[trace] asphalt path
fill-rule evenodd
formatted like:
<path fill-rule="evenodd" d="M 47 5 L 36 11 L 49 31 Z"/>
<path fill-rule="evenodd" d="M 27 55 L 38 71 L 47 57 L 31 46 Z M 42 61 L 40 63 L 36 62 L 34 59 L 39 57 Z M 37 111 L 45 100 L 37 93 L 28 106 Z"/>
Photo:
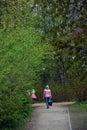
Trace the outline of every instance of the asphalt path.
<path fill-rule="evenodd" d="M 27 122 L 27 124 L 25 128 L 25 130 L 72 130 L 72 126 L 71 125 L 69 113 L 67 105 L 70 104 L 72 104 L 72 102 L 68 102 L 70 103 L 53 103 L 52 107 L 51 105 L 49 109 L 46 109 L 45 103 L 37 104 L 39 103 L 32 105 L 33 111 L 33 113 L 31 121 Z"/>

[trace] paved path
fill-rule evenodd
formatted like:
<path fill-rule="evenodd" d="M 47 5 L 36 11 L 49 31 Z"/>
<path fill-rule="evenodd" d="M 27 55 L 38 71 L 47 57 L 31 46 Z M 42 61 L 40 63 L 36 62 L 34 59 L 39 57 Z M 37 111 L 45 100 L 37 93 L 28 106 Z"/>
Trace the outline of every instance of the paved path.
<path fill-rule="evenodd" d="M 48 109 L 47 110 L 45 104 L 34 104 L 33 107 L 34 108 L 33 112 L 33 116 L 31 121 L 27 123 L 25 130 L 72 130 L 70 120 L 68 109 L 67 107 L 67 103 L 63 104 L 65 103 L 60 104 L 54 103 L 53 106 Z"/>

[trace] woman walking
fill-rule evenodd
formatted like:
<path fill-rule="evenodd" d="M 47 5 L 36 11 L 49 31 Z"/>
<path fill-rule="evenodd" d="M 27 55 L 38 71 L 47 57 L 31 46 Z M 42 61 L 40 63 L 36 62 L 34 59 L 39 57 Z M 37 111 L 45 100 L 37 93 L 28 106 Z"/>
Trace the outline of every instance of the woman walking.
<path fill-rule="evenodd" d="M 48 85 L 47 84 L 43 92 L 43 99 L 45 99 L 45 104 L 46 102 L 47 109 L 49 109 L 49 101 L 52 97 L 51 90 L 50 90 Z"/>

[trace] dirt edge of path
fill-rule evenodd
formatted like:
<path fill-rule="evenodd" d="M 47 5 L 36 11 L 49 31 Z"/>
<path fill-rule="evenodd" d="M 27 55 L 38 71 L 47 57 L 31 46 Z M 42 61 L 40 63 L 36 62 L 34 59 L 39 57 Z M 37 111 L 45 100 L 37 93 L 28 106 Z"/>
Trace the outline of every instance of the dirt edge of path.
<path fill-rule="evenodd" d="M 66 105 L 75 104 L 77 102 L 57 102 L 59 103 L 55 102 L 54 101 L 53 105 Z M 45 103 L 36 103 L 31 105 L 33 106 L 31 107 L 38 106 L 44 106 Z"/>

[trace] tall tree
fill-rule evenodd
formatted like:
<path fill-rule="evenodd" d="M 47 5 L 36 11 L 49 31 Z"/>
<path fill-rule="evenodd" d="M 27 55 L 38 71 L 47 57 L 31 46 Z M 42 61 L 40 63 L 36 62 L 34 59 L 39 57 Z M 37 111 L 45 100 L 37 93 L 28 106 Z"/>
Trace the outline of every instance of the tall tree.
<path fill-rule="evenodd" d="M 86 83 L 85 81 L 87 77 L 86 78 L 87 68 L 87 49 L 86 45 L 87 39 L 86 41 L 87 32 L 86 28 L 87 18 L 86 20 L 87 15 L 86 10 L 87 12 L 87 4 L 86 0 L 66 0 L 68 1 L 62 0 L 46 0 L 48 1 L 40 0 L 35 0 L 34 3 L 34 7 L 37 8 L 37 17 L 39 14 L 40 20 L 40 22 L 38 27 L 40 27 L 40 30 L 43 34 L 43 40 L 45 40 L 55 48 L 55 65 L 56 71 L 54 71 L 56 75 L 56 78 L 59 78 L 60 81 L 64 82 L 65 78 L 69 78 L 67 80 L 71 78 L 74 79 L 77 77 L 79 83 Z M 81 87 L 78 83 L 78 89 Z M 84 91 L 85 94 L 86 88 L 82 91 Z M 85 87 L 82 87 L 81 89 L 82 90 Z M 78 81 L 73 81 L 76 82 Z M 80 74 L 81 72 L 81 76 Z M 82 80 L 83 78 L 83 82 Z"/>
<path fill-rule="evenodd" d="M 86 26 L 86 11 L 85 13 L 87 6 L 85 5 L 87 1 L 83 0 L 76 0 L 78 1 L 70 0 L 65 1 L 51 0 L 53 1 L 47 0 L 48 1 L 38 0 L 40 1 L 35 0 L 35 1 L 34 5 L 36 9 L 38 6 L 38 10 L 37 11 L 39 15 L 41 21 L 39 25 L 41 26 L 39 26 L 41 30 L 44 35 L 44 39 L 49 41 L 49 43 L 53 45 L 55 48 L 57 56 L 55 57 L 59 64 L 61 61 L 61 66 L 58 64 L 63 70 L 63 71 L 68 69 L 68 67 L 72 66 L 72 61 L 73 62 L 75 57 L 79 57 L 79 58 L 83 57 L 84 57 L 84 61 L 86 64 L 86 57 L 80 55 L 80 54 L 82 50 L 86 53 L 86 47 L 85 49 L 86 43 L 86 33 L 87 35 Z M 65 62 L 69 63 L 70 62 L 71 63 L 67 64 L 69 66 L 66 66 Z M 74 60 L 77 61 L 78 64 L 78 60 Z M 68 62 L 66 61 L 68 59 Z"/>

